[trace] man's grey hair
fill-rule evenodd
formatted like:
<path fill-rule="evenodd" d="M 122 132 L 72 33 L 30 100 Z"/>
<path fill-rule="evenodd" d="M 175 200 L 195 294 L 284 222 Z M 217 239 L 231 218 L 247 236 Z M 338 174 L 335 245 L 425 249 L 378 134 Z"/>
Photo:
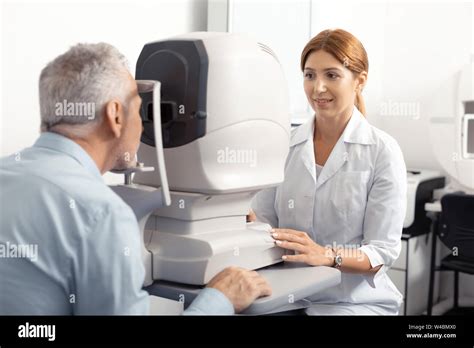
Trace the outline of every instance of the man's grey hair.
<path fill-rule="evenodd" d="M 126 98 L 131 89 L 125 74 L 129 71 L 127 59 L 112 45 L 105 43 L 95 44 L 77 44 L 51 62 L 42 70 L 39 81 L 39 88 L 41 123 L 41 132 L 51 130 L 66 135 L 84 137 L 101 123 L 104 105 L 113 98 L 118 98 L 125 108 Z"/>

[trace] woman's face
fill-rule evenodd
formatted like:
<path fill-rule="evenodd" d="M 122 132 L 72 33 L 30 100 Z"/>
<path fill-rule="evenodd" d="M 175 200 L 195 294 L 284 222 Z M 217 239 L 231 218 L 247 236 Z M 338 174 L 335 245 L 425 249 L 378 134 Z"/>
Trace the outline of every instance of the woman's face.
<path fill-rule="evenodd" d="M 367 73 L 362 73 L 359 77 L 355 78 L 353 73 L 348 69 L 333 56 L 323 50 L 318 50 L 310 54 L 306 61 L 304 71 L 304 88 L 308 101 L 318 117 L 332 118 L 351 113 L 353 108 L 356 95 L 357 88 L 361 88 L 366 79 Z"/>

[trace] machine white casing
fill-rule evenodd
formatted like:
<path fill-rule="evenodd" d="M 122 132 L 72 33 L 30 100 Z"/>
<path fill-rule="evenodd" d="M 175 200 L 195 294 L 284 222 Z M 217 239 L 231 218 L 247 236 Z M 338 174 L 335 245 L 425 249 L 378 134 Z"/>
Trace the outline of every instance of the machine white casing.
<path fill-rule="evenodd" d="M 474 101 L 474 55 L 471 63 L 466 65 L 456 76 L 456 107 L 452 114 L 442 118 L 432 118 L 430 121 L 430 132 L 432 148 L 437 160 L 443 168 L 455 182 L 449 185 L 456 187 L 467 192 L 474 192 L 474 159 L 464 158 L 463 153 L 463 143 L 462 134 L 463 120 L 465 116 L 465 103 L 468 101 Z"/>
<path fill-rule="evenodd" d="M 206 135 L 182 146 L 164 149 L 167 174 L 171 193 L 171 205 L 156 210 L 148 220 L 145 231 L 145 246 L 152 255 L 152 278 L 196 285 L 206 284 L 212 277 L 226 267 L 231 265 L 254 269 L 280 262 L 283 251 L 276 247 L 268 232 L 271 226 L 260 223 L 246 224 L 246 215 L 249 211 L 251 199 L 258 190 L 281 183 L 284 178 L 284 166 L 288 151 L 290 126 L 286 83 L 279 62 L 269 49 L 246 36 L 220 33 L 196 33 L 178 37 L 172 40 L 202 40 L 209 59 L 207 87 L 207 122 Z M 155 147 L 142 143 L 138 153 L 139 160 L 151 166 L 157 167 Z M 153 173 L 135 173 L 134 183 L 154 187 L 161 186 L 159 177 Z"/>
<path fill-rule="evenodd" d="M 474 160 L 474 151 L 472 151 L 472 144 L 474 140 L 471 139 L 474 138 L 474 131 L 472 130 L 474 122 L 474 112 L 464 115 L 462 129 L 462 143 L 463 159 L 469 159 Z"/>

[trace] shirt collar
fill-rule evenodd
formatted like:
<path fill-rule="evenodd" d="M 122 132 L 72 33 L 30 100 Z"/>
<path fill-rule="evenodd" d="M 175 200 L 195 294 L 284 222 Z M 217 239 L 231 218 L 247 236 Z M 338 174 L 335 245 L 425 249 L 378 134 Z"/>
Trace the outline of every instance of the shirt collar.
<path fill-rule="evenodd" d="M 356 107 L 354 107 L 352 115 L 343 133 L 344 142 L 351 143 L 355 143 L 368 145 L 375 144 L 375 141 L 368 122 Z M 290 142 L 291 147 L 307 140 L 312 140 L 314 131 L 314 117 L 309 120 L 294 130 L 293 136 Z"/>
<path fill-rule="evenodd" d="M 68 138 L 59 134 L 51 132 L 43 132 L 33 146 L 51 149 L 51 150 L 61 152 L 73 158 L 81 164 L 87 171 L 101 180 L 102 180 L 101 174 L 95 162 L 90 156 L 80 145 Z"/>

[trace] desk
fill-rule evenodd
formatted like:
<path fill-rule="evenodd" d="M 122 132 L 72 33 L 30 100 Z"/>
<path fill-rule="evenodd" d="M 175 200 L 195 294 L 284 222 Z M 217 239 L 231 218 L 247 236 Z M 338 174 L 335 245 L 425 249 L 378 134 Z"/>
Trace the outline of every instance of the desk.
<path fill-rule="evenodd" d="M 258 299 L 248 308 L 242 313 L 251 315 L 272 313 L 277 312 L 304 307 L 297 304 L 296 302 L 328 288 L 338 285 L 341 281 L 341 275 L 340 271 L 334 268 L 322 266 L 316 267 L 297 264 L 285 263 L 281 263 L 256 271 L 266 279 L 272 288 L 272 295 Z M 190 304 L 199 293 L 202 287 L 186 285 L 163 281 L 157 281 L 145 289 L 152 295 L 153 295 L 177 301 L 184 301 L 186 307 Z"/>

